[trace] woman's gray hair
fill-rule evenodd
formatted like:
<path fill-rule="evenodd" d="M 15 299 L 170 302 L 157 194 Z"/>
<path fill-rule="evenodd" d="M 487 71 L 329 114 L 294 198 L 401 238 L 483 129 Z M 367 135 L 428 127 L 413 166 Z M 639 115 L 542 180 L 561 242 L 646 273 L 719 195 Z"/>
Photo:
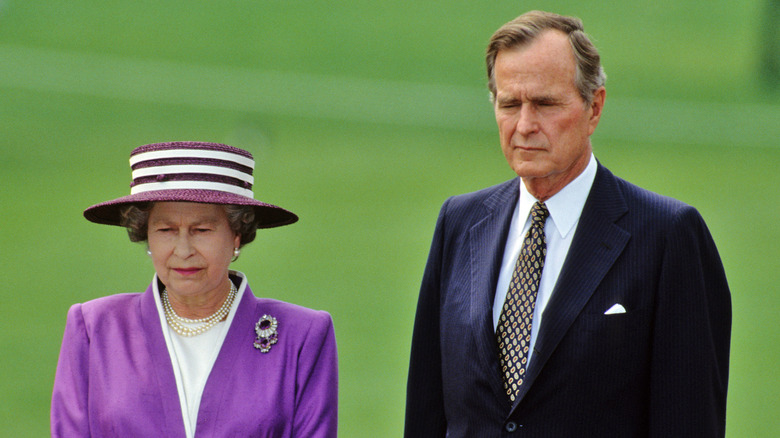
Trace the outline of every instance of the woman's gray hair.
<path fill-rule="evenodd" d="M 149 214 L 154 204 L 150 203 L 146 203 L 130 204 L 122 208 L 120 212 L 121 216 L 120 225 L 126 228 L 131 242 L 144 242 L 148 240 L 148 226 Z M 240 241 L 240 248 L 253 241 L 256 237 L 257 223 L 255 219 L 255 211 L 252 206 L 230 205 L 222 205 L 226 213 L 229 225 L 232 231 L 241 236 Z"/>
<path fill-rule="evenodd" d="M 579 18 L 569 17 L 542 11 L 530 11 L 505 24 L 493 34 L 486 50 L 486 61 L 488 80 L 488 85 L 493 101 L 497 94 L 494 73 L 495 61 L 500 51 L 520 47 L 531 42 L 543 32 L 547 30 L 558 30 L 568 35 L 576 60 L 576 73 L 575 84 L 582 98 L 587 104 L 591 103 L 596 90 L 605 85 L 606 75 L 600 63 L 600 56 L 597 49 L 584 32 L 583 23 Z"/>

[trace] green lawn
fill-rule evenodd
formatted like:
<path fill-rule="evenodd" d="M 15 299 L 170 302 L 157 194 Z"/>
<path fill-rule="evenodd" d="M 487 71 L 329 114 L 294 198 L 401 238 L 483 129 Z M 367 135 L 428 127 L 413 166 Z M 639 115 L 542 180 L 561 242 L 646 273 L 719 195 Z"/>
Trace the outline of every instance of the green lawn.
<path fill-rule="evenodd" d="M 762 2 L 653 2 L 643 0 L 618 7 L 569 1 L 518 2 L 332 2 L 259 0 L 136 2 L 114 0 L 0 1 L 0 231 L 1 319 L 0 436 L 46 436 L 50 393 L 67 307 L 101 295 L 145 289 L 154 271 L 141 246 L 130 243 L 122 229 L 91 224 L 80 215 L 87 205 L 127 194 L 129 151 L 140 144 L 171 140 L 219 141 L 245 148 L 256 154 L 256 196 L 296 211 L 302 219 L 294 226 L 262 231 L 234 266 L 247 273 L 256 293 L 330 311 L 335 321 L 340 358 L 340 436 L 401 436 L 407 361 L 417 292 L 438 209 L 446 197 L 496 184 L 513 176 L 501 155 L 484 85 L 483 48 L 492 31 L 527 8 L 541 8 L 581 16 L 601 50 L 609 78 L 607 108 L 594 140 L 597 157 L 620 177 L 699 207 L 718 244 L 732 290 L 734 317 L 728 420 L 729 438 L 780 436 L 776 415 L 780 401 L 778 320 L 780 177 L 780 96 L 760 88 L 758 58 Z"/>

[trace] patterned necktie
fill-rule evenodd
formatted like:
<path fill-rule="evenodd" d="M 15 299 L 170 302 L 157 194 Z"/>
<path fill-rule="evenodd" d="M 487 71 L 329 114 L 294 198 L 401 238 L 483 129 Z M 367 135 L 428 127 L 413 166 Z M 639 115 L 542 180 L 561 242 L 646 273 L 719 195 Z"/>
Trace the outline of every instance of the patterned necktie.
<path fill-rule="evenodd" d="M 500 363 L 506 392 L 511 402 L 514 402 L 525 376 L 528 353 L 531 337 L 531 328 L 537 294 L 546 255 L 546 241 L 544 231 L 544 225 L 549 213 L 544 203 L 536 202 L 531 210 L 532 222 L 531 226 L 525 237 L 511 280 L 496 332 L 498 343 Z"/>

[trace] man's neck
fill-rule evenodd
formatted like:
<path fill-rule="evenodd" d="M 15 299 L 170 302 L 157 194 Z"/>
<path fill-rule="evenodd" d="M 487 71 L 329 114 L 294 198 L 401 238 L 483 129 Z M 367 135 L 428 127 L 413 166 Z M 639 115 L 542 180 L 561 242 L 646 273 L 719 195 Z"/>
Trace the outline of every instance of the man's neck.
<path fill-rule="evenodd" d="M 540 202 L 544 202 L 559 192 L 570 183 L 582 174 L 589 164 L 593 152 L 589 153 L 577 161 L 569 168 L 560 173 L 541 177 L 522 177 L 523 183 L 530 194 Z"/>

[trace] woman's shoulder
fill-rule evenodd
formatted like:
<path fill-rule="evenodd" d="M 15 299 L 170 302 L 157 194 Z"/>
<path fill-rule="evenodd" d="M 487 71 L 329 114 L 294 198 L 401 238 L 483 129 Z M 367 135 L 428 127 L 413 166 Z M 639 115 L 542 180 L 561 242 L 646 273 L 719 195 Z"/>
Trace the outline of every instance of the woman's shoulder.
<path fill-rule="evenodd" d="M 267 298 L 254 298 L 257 310 L 257 312 L 264 313 L 275 313 L 281 316 L 294 319 L 298 321 L 311 320 L 315 321 L 330 320 L 332 316 L 326 311 L 313 309 L 296 304 L 279 300 Z"/>
<path fill-rule="evenodd" d="M 108 309 L 125 306 L 130 303 L 139 299 L 144 294 L 139 292 L 134 292 L 132 293 L 122 293 L 100 297 L 82 303 L 81 306 L 85 308 L 96 309 Z"/>
<path fill-rule="evenodd" d="M 78 303 L 71 306 L 68 314 L 72 314 L 76 312 L 80 313 L 83 318 L 88 319 L 112 318 L 121 315 L 126 315 L 129 309 L 139 301 L 143 293 L 120 293 L 106 296 L 87 301 L 83 303 Z"/>
<path fill-rule="evenodd" d="M 334 329 L 331 316 L 327 311 L 314 309 L 295 304 L 274 299 L 252 297 L 255 305 L 253 318 L 256 322 L 267 317 L 276 319 L 279 331 L 297 338 L 301 341 L 311 336 L 317 338 L 333 336 Z"/>

